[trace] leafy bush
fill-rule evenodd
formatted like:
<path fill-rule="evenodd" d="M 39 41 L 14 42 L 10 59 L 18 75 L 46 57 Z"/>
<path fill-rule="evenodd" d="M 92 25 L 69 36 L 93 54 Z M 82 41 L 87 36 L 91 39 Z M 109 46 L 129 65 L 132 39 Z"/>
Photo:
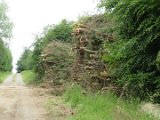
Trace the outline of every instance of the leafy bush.
<path fill-rule="evenodd" d="M 116 23 L 115 27 L 114 32 L 117 36 L 117 40 L 116 42 L 106 46 L 106 50 L 110 52 L 103 57 L 106 62 L 110 64 L 110 70 L 112 77 L 116 80 L 115 82 L 122 87 L 123 86 L 127 86 L 127 94 L 131 96 L 137 96 L 143 99 L 153 94 L 155 91 L 160 90 L 159 83 L 159 71 L 156 64 L 157 55 L 160 49 L 160 33 L 159 35 L 160 27 L 158 24 L 160 24 L 160 17 L 159 15 L 160 11 L 159 7 L 160 3 L 156 0 L 151 0 L 147 1 L 141 0 L 101 0 L 101 6 L 105 7 L 106 12 L 111 15 L 111 17 Z"/>

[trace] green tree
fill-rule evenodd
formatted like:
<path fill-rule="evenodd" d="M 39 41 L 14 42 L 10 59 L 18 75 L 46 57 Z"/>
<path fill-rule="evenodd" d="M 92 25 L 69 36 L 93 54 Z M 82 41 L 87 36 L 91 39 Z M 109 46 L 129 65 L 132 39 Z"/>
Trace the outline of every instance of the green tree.
<path fill-rule="evenodd" d="M 0 71 L 11 71 L 12 69 L 12 57 L 11 52 L 8 47 L 6 47 L 3 41 L 0 41 Z"/>
<path fill-rule="evenodd" d="M 68 20 L 63 19 L 65 20 L 62 20 L 59 24 L 55 25 L 47 26 L 44 31 L 44 39 L 48 41 L 56 40 L 60 41 L 69 42 L 71 41 L 72 25 L 72 23 L 67 21 Z"/>
<path fill-rule="evenodd" d="M 159 8 L 160 2 L 156 0 L 101 0 L 101 6 L 105 8 L 106 12 L 111 15 L 111 17 L 116 23 L 115 27 L 114 32 L 117 36 L 117 41 L 105 47 L 109 49 L 110 53 L 106 54 L 104 58 L 110 65 L 112 76 L 116 79 L 116 83 L 121 86 L 125 86 L 126 95 L 131 96 L 138 96 L 143 99 L 148 96 L 152 95 L 160 90 L 160 78 L 159 71 L 156 66 L 156 61 L 158 53 L 160 49 L 160 25 L 159 27 L 160 21 L 160 10 Z"/>
<path fill-rule="evenodd" d="M 12 69 L 12 60 L 11 51 L 9 49 L 8 44 L 8 40 L 11 38 L 12 34 L 12 28 L 13 26 L 8 17 L 6 13 L 7 13 L 7 7 L 6 3 L 2 0 L 0 0 L 0 71 L 11 71 Z"/>
<path fill-rule="evenodd" d="M 27 48 L 26 47 L 18 62 L 17 63 L 17 71 L 20 72 L 26 70 L 30 70 L 34 67 L 32 66 L 33 64 L 32 51 Z"/>
<path fill-rule="evenodd" d="M 12 22 L 10 22 L 10 20 L 7 15 L 6 12 L 7 14 L 7 8 L 8 10 L 7 4 L 2 0 L 0 0 L 0 40 L 6 41 L 6 40 L 11 38 L 12 34 L 12 30 L 13 26 Z"/>

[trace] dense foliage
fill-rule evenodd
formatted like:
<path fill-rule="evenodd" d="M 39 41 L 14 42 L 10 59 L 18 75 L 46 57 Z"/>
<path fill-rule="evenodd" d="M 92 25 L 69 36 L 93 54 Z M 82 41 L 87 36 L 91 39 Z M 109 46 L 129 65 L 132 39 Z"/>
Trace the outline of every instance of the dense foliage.
<path fill-rule="evenodd" d="M 26 47 L 22 55 L 17 63 L 17 72 L 20 72 L 25 70 L 29 70 L 33 68 L 33 64 L 32 51 L 27 48 Z"/>
<path fill-rule="evenodd" d="M 11 52 L 8 47 L 7 48 L 3 41 L 0 41 L 0 71 L 11 71 L 12 69 L 12 57 Z"/>
<path fill-rule="evenodd" d="M 156 0 L 101 0 L 101 7 L 105 7 L 106 13 L 108 13 L 115 22 L 116 23 L 115 27 L 114 32 L 117 36 L 117 39 L 115 43 L 106 46 L 106 50 L 112 51 L 104 56 L 105 61 L 109 63 L 110 65 L 112 77 L 116 80 L 117 85 L 124 86 L 124 91 L 126 95 L 131 96 L 138 96 L 142 99 L 146 97 L 154 94 L 159 93 L 160 89 L 159 62 L 157 56 L 160 49 L 160 25 L 159 27 L 160 21 L 160 10 L 159 8 L 160 2 Z"/>
<path fill-rule="evenodd" d="M 68 21 L 64 19 L 65 20 L 62 20 L 59 24 L 48 27 L 50 28 L 46 30 L 48 31 L 45 31 L 46 33 L 44 37 L 45 40 L 50 41 L 54 40 L 59 41 L 70 42 L 71 40 L 72 25 L 72 22 L 68 22 Z"/>
<path fill-rule="evenodd" d="M 12 69 L 12 60 L 11 51 L 9 49 L 8 45 L 8 41 L 10 38 L 12 34 L 11 33 L 12 28 L 12 24 L 9 19 L 7 15 L 6 14 L 7 10 L 7 6 L 5 2 L 0 0 L 0 71 L 11 71 Z"/>

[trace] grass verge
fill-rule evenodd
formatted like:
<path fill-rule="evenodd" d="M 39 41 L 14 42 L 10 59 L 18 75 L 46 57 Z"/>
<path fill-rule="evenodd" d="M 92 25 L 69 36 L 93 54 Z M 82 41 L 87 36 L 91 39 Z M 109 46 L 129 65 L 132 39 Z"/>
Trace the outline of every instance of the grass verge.
<path fill-rule="evenodd" d="M 12 72 L 0 72 L 0 83 L 2 83 L 11 73 Z"/>
<path fill-rule="evenodd" d="M 63 97 L 57 96 L 52 97 L 54 96 L 51 97 L 51 95 L 47 100 L 45 104 L 46 109 L 48 110 L 47 112 L 47 116 L 48 116 L 47 120 L 54 120 L 52 119 L 57 120 L 65 120 L 71 115 L 72 111 L 71 107 L 70 107 L 64 103 L 64 102 L 62 98 Z"/>
<path fill-rule="evenodd" d="M 69 88 L 64 95 L 65 102 L 70 103 L 73 109 L 74 107 L 75 111 L 75 114 L 67 119 L 70 120 L 156 120 L 150 115 L 145 113 L 140 110 L 138 102 L 129 102 L 122 100 L 120 100 L 115 96 L 111 93 L 101 94 L 103 93 L 98 93 L 94 94 L 92 93 L 88 94 L 81 89 L 81 88 L 77 86 L 75 87 Z"/>
<path fill-rule="evenodd" d="M 33 84 L 34 83 L 36 78 L 36 74 L 31 70 L 25 70 L 27 71 L 22 71 L 21 73 L 23 80 L 26 84 Z"/>

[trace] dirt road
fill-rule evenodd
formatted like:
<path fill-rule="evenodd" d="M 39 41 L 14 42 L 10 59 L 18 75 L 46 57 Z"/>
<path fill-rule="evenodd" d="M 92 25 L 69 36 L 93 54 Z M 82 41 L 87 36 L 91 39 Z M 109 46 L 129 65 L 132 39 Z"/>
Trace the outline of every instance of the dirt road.
<path fill-rule="evenodd" d="M 0 120 L 47 120 L 46 117 L 46 112 L 43 105 L 44 103 L 43 99 L 40 98 L 41 96 L 34 94 L 34 89 L 30 88 L 25 86 L 22 80 L 22 78 L 20 74 L 16 74 L 18 75 L 12 75 L 7 78 L 4 82 L 4 83 L 0 85 L 0 111 L 1 115 L 0 116 Z"/>

